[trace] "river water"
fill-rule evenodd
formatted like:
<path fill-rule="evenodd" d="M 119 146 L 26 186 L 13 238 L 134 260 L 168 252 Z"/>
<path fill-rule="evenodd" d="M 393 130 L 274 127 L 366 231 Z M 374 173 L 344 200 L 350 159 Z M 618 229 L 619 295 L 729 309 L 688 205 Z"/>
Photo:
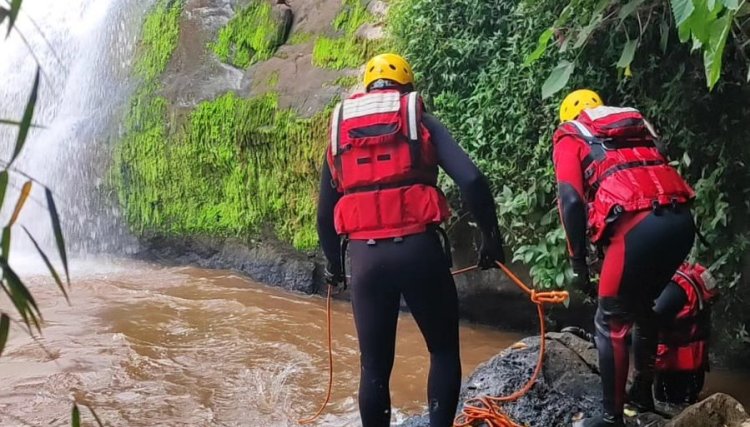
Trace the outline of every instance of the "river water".
<path fill-rule="evenodd" d="M 93 405 L 101 417 L 112 425 L 135 426 L 185 426 L 189 425 L 264 426 L 296 425 L 292 420 L 313 413 L 324 395 L 327 378 L 327 348 L 325 344 L 325 301 L 321 298 L 296 295 L 254 283 L 231 272 L 214 271 L 191 268 L 166 268 L 143 263 L 90 261 L 77 264 L 70 307 L 47 277 L 32 275 L 28 281 L 46 319 L 43 338 L 34 343 L 16 328 L 0 361 L 0 425 L 63 425 L 70 409 L 70 395 Z M 356 396 L 359 369 L 356 337 L 349 303 L 334 302 L 335 387 L 332 402 L 320 425 L 339 426 L 357 425 Z M 393 403 L 398 417 L 423 411 L 429 358 L 416 325 L 407 315 L 399 323 L 397 358 L 393 379 Z M 462 327 L 464 373 L 516 340 L 518 336 L 475 327 Z"/>
<path fill-rule="evenodd" d="M 71 398 L 91 404 L 110 426 L 293 426 L 295 418 L 312 414 L 323 397 L 327 378 L 327 348 L 325 344 L 325 301 L 321 298 L 292 294 L 252 282 L 231 272 L 181 267 L 165 267 L 133 261 L 93 260 L 74 262 L 74 283 L 69 306 L 48 278 L 28 271 L 25 275 L 45 317 L 44 337 L 32 341 L 18 328 L 12 329 L 10 341 L 0 361 L 0 426 L 67 425 Z M 356 393 L 359 369 L 356 337 L 349 303 L 334 301 L 335 386 L 331 405 L 318 425 L 333 426 L 357 426 Z M 407 314 L 399 322 L 397 358 L 392 380 L 394 421 L 422 412 L 429 359 L 417 327 Z M 464 374 L 519 338 L 517 334 L 464 325 L 461 330 Z M 718 372 L 710 378 L 708 390 L 728 392 L 749 404 L 748 376 Z"/>

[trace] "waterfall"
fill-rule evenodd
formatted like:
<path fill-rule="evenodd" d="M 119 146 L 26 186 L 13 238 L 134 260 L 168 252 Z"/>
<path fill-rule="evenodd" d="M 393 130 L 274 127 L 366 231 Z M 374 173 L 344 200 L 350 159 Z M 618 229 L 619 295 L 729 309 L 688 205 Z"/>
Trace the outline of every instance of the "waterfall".
<path fill-rule="evenodd" d="M 116 141 L 118 126 L 132 88 L 128 78 L 137 43 L 138 32 L 144 15 L 152 0 L 24 0 L 15 30 L 6 40 L 7 22 L 0 29 L 0 118 L 20 120 L 32 86 L 37 59 L 43 69 L 34 120 L 45 127 L 31 131 L 22 154 L 13 165 L 53 190 L 61 217 L 68 248 L 72 253 L 121 252 L 133 249 L 136 244 L 123 225 L 107 178 L 111 164 L 112 144 Z M 54 250 L 54 240 L 43 190 L 40 185 L 35 185 L 19 221 L 35 235 L 45 249 Z M 12 173 L 0 220 L 7 222 L 26 178 L 16 173 Z M 15 142 L 17 129 L 0 125 L 0 160 L 4 162 L 10 158 Z M 19 227 L 13 234 L 13 252 L 27 252 L 32 247 Z"/>

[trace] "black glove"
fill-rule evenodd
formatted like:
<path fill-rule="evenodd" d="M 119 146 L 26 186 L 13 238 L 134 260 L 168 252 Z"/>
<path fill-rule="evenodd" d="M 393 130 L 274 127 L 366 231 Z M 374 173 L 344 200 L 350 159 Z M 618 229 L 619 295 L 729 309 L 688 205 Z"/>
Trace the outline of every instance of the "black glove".
<path fill-rule="evenodd" d="M 344 284 L 345 289 L 345 278 L 340 265 L 328 262 L 325 269 L 324 274 L 324 280 L 327 285 L 332 286 L 336 288 Z"/>
<path fill-rule="evenodd" d="M 502 240 L 499 231 L 495 231 L 489 235 L 483 235 L 479 253 L 479 257 L 478 266 L 483 270 L 494 268 L 499 268 L 496 262 L 505 263 L 505 257 Z"/>
<path fill-rule="evenodd" d="M 571 258 L 570 260 L 573 271 L 575 275 L 573 279 L 573 285 L 578 289 L 585 293 L 588 296 L 595 299 L 598 297 L 596 286 L 591 282 L 589 274 L 589 268 L 585 258 L 583 259 Z"/>

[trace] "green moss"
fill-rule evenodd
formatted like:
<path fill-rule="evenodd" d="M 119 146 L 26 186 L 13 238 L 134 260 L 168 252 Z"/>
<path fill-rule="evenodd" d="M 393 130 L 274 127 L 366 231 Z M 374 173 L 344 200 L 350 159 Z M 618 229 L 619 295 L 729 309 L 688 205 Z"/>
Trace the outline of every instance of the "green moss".
<path fill-rule="evenodd" d="M 291 45 L 298 45 L 307 43 L 313 39 L 313 34 L 308 32 L 294 32 L 291 36 L 287 42 Z"/>
<path fill-rule="evenodd" d="M 242 9 L 231 18 L 225 27 L 220 30 L 216 41 L 212 47 L 215 54 L 224 62 L 240 68 L 245 68 L 255 62 L 270 58 L 282 42 L 284 27 L 274 19 L 271 6 L 266 0 L 252 0 L 247 6 Z"/>
<path fill-rule="evenodd" d="M 356 76 L 342 76 L 333 81 L 333 84 L 345 88 L 349 88 L 353 87 L 359 82 L 359 78 Z"/>
<path fill-rule="evenodd" d="M 374 21 L 375 17 L 368 11 L 361 0 L 344 0 L 342 9 L 333 22 L 333 28 L 343 34 L 339 37 L 333 38 L 322 36 L 316 39 L 313 52 L 313 64 L 319 67 L 339 70 L 346 68 L 353 68 L 361 66 L 367 59 L 385 46 L 382 41 L 370 41 L 361 39 L 356 36 L 357 30 L 365 23 Z"/>
<path fill-rule="evenodd" d="M 202 234 L 228 236 L 245 236 L 257 232 L 262 225 L 271 224 L 279 237 L 292 243 L 299 249 L 313 248 L 317 243 L 315 228 L 315 200 L 319 162 L 325 146 L 328 110 L 308 119 L 299 118 L 291 111 L 278 109 L 277 95 L 269 94 L 251 99 L 242 99 L 230 93 L 215 100 L 201 103 L 189 116 L 182 132 L 170 135 L 166 132 L 164 104 L 156 99 L 152 105 L 138 107 L 147 114 L 139 119 L 145 124 L 136 128 L 125 138 L 118 150 L 119 195 L 129 221 L 137 231 L 178 235 Z"/>
<path fill-rule="evenodd" d="M 280 75 L 279 71 L 273 71 L 269 76 L 266 82 L 266 86 L 271 89 L 276 87 L 277 86 L 279 81 Z"/>
<path fill-rule="evenodd" d="M 179 21 L 182 5 L 182 0 L 159 0 L 147 15 L 143 25 L 141 40 L 135 64 L 135 74 L 146 80 L 151 80 L 164 71 L 176 46 L 179 35 Z"/>

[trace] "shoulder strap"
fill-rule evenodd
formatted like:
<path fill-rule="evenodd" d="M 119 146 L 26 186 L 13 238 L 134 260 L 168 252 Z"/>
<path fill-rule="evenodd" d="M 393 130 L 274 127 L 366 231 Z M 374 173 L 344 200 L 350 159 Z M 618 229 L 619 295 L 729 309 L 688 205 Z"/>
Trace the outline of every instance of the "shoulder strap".
<path fill-rule="evenodd" d="M 339 151 L 340 145 L 340 126 L 342 121 L 343 111 L 343 102 L 339 102 L 336 106 L 333 112 L 331 122 L 331 130 L 330 137 L 331 151 L 333 156 L 337 156 Z"/>
<path fill-rule="evenodd" d="M 591 164 L 598 160 L 603 159 L 606 155 L 605 153 L 606 149 L 602 140 L 598 138 L 591 132 L 589 128 L 582 123 L 576 120 L 573 120 L 566 123 L 572 124 L 574 128 L 576 128 L 578 132 L 577 136 L 584 140 L 589 146 L 591 151 L 586 157 L 583 162 L 582 167 L 585 179 L 591 178 L 591 172 L 587 173 L 586 172 Z"/>

